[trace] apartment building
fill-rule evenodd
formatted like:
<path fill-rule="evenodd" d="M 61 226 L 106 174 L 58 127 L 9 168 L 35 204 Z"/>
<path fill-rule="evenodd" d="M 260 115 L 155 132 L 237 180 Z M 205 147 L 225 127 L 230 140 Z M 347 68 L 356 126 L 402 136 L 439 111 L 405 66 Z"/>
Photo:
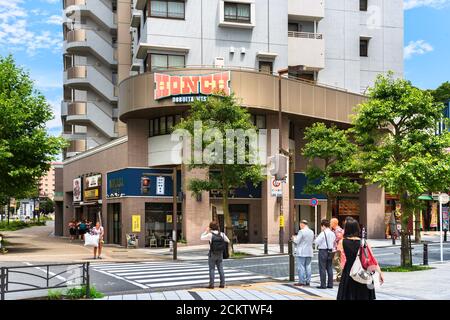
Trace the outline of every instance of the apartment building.
<path fill-rule="evenodd" d="M 55 195 L 55 168 L 60 167 L 62 163 L 56 162 L 52 162 L 50 167 L 48 171 L 41 177 L 38 184 L 39 192 L 39 197 L 45 197 L 49 198 L 53 200 Z"/>
<path fill-rule="evenodd" d="M 211 219 L 224 220 L 220 194 L 205 191 L 200 197 L 193 197 L 186 186 L 190 178 L 204 176 L 207 172 L 191 170 L 181 162 L 180 151 L 171 139 L 171 128 L 189 112 L 189 102 L 213 94 L 216 89 L 235 94 L 249 110 L 257 129 L 268 129 L 267 141 L 272 141 L 271 129 L 278 129 L 278 70 L 288 68 L 288 74 L 282 78 L 282 148 L 294 152 L 294 194 L 285 188 L 281 191 L 284 219 L 280 218 L 280 192 L 275 192 L 271 178 L 257 186 L 233 190 L 229 205 L 234 229 L 238 242 L 278 242 L 278 232 L 281 224 L 290 230 L 297 228 L 301 219 L 309 219 L 317 230 L 320 219 L 326 214 L 327 199 L 317 194 L 319 205 L 317 218 L 309 202 L 313 195 L 304 194 L 306 161 L 300 154 L 305 128 L 315 122 L 324 121 L 345 128 L 349 127 L 352 109 L 366 98 L 362 93 L 372 84 L 377 74 L 393 70 L 397 77 L 403 74 L 403 0 L 117 0 L 115 4 L 101 0 L 66 0 L 66 16 L 78 11 L 82 23 L 65 23 L 67 67 L 64 84 L 68 91 L 63 106 L 67 103 L 67 110 L 62 119 L 72 132 L 68 136 L 73 142 L 65 154 L 61 187 L 62 196 L 57 206 L 58 234 L 68 234 L 64 227 L 71 218 L 102 219 L 107 231 L 106 242 L 124 245 L 127 233 L 135 233 L 140 237 L 139 246 L 166 245 L 171 234 L 172 188 L 174 181 L 167 175 L 177 167 L 178 238 L 183 238 L 190 244 L 198 244 L 200 232 Z M 357 194 L 344 195 L 333 204 L 333 215 L 342 220 L 349 215 L 356 218 L 366 227 L 370 237 L 384 237 L 386 201 L 397 201 L 375 186 L 366 186 Z M 267 144 L 268 156 L 278 153 L 278 149 L 271 143 Z M 111 46 L 98 47 L 106 38 L 111 40 Z M 111 29 L 105 21 L 112 21 Z"/>

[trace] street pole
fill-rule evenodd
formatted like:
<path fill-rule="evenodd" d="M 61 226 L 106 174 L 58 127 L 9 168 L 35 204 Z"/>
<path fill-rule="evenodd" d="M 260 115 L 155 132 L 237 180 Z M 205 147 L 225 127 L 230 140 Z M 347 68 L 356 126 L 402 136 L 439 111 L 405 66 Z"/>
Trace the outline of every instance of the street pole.
<path fill-rule="evenodd" d="M 278 123 L 279 133 L 278 131 L 279 139 L 279 152 L 281 155 L 282 151 L 282 88 L 281 90 L 282 82 L 282 74 L 283 73 L 279 72 L 279 102 L 278 119 Z M 279 235 L 280 253 L 284 253 L 284 226 L 280 223 L 279 231 Z M 280 202 L 280 221 L 282 218 L 284 222 L 283 211 L 283 189 L 281 184 L 281 186 L 282 192 Z"/>
<path fill-rule="evenodd" d="M 279 99 L 278 103 L 279 103 L 278 115 L 279 143 L 278 141 L 279 147 L 279 154 L 283 154 L 282 135 L 282 75 L 288 73 L 288 68 L 284 69 L 278 70 L 278 78 L 279 86 L 278 91 L 279 95 Z M 282 220 L 283 224 L 280 223 L 279 236 L 280 249 L 280 253 L 284 253 L 284 233 L 283 198 L 283 187 L 282 189 L 282 195 L 280 201 L 280 221 Z"/>
<path fill-rule="evenodd" d="M 315 212 L 315 217 L 314 224 L 315 222 L 314 231 L 315 237 L 314 237 L 316 240 L 317 236 L 318 223 L 317 219 L 318 217 L 318 213 L 317 209 L 318 205 L 316 205 L 314 206 Z M 315 245 L 315 246 L 317 250 L 317 245 Z"/>
<path fill-rule="evenodd" d="M 442 203 L 441 199 L 439 199 L 439 203 L 440 219 L 440 259 L 442 264 L 444 260 L 443 259 L 443 222 L 442 207 Z"/>
<path fill-rule="evenodd" d="M 173 260 L 177 260 L 177 167 L 174 167 L 173 170 L 173 213 L 172 217 L 173 227 L 172 239 L 173 245 Z"/>

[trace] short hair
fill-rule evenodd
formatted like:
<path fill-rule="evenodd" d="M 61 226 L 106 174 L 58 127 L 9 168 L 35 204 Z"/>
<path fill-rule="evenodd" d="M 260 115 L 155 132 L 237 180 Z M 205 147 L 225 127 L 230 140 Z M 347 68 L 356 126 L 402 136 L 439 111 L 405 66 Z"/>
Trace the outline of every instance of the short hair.
<path fill-rule="evenodd" d="M 308 225 L 308 221 L 306 220 L 301 220 L 300 223 L 303 224 Z"/>
<path fill-rule="evenodd" d="M 360 235 L 360 227 L 358 221 L 350 217 L 348 217 L 345 222 L 344 231 L 345 238 L 346 237 L 359 237 Z"/>
<path fill-rule="evenodd" d="M 328 219 L 323 219 L 321 222 L 321 226 L 323 226 L 327 228 L 328 228 L 330 227 L 330 223 Z"/>
<path fill-rule="evenodd" d="M 219 229 L 219 223 L 216 221 L 212 221 L 211 223 L 210 221 L 209 227 L 211 230 L 215 230 L 218 231 Z"/>

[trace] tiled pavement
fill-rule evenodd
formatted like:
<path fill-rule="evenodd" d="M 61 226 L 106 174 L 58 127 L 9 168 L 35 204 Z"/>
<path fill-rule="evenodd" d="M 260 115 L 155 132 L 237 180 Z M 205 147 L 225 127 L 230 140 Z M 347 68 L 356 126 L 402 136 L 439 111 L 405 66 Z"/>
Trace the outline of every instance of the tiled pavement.
<path fill-rule="evenodd" d="M 338 287 L 336 286 L 332 289 L 321 290 L 315 288 L 319 283 L 315 280 L 311 282 L 311 287 L 301 287 L 303 288 L 294 287 L 291 283 L 273 282 L 264 282 L 244 285 L 228 286 L 223 289 L 217 288 L 213 290 L 204 288 L 198 288 L 194 289 L 154 292 L 148 292 L 135 294 L 108 296 L 98 300 L 263 300 L 267 301 L 272 300 L 335 300 L 337 295 Z M 377 300 L 405 300 L 406 298 L 399 296 L 383 293 L 377 293 Z"/>

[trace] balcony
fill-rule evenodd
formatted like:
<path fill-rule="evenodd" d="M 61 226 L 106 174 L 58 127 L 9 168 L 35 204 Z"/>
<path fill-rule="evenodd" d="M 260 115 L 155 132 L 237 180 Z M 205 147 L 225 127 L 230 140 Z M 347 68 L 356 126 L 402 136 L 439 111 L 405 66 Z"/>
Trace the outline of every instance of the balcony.
<path fill-rule="evenodd" d="M 104 0 L 64 0 L 65 15 L 69 18 L 74 14 L 76 19 L 79 19 L 83 16 L 87 16 L 93 19 L 97 23 L 111 30 L 117 28 L 117 23 L 116 23 L 111 3 Z"/>
<path fill-rule="evenodd" d="M 117 136 L 114 130 L 114 124 L 112 120 L 112 114 L 113 113 L 109 114 L 102 110 L 96 103 L 91 101 L 85 102 L 67 102 L 68 110 L 67 118 L 66 119 L 66 123 L 76 125 L 84 125 L 89 124 L 95 127 L 105 135 L 109 138 L 113 138 Z"/>
<path fill-rule="evenodd" d="M 140 26 L 142 15 L 142 11 L 138 10 L 134 8 L 132 9 L 131 24 L 130 22 L 131 27 L 137 28 L 141 27 Z"/>
<path fill-rule="evenodd" d="M 325 0 L 288 0 L 288 10 L 289 18 L 299 19 L 306 20 L 319 20 L 324 18 L 325 12 Z"/>
<path fill-rule="evenodd" d="M 82 152 L 86 151 L 87 145 L 87 141 L 85 140 L 70 140 L 72 141 L 68 141 L 69 145 L 66 149 L 67 157 L 70 157 Z"/>
<path fill-rule="evenodd" d="M 72 67 L 68 69 L 64 72 L 64 84 L 74 89 L 83 90 L 87 90 L 92 89 L 100 95 L 107 100 L 111 102 L 117 102 L 117 96 L 115 96 L 115 87 L 112 82 L 112 76 L 106 73 L 95 66 L 86 65 L 84 66 L 78 66 Z"/>
<path fill-rule="evenodd" d="M 113 48 L 112 41 L 108 39 L 99 33 L 93 30 L 77 29 L 79 30 L 72 30 L 67 33 L 66 41 L 64 43 L 64 51 L 75 54 L 80 53 L 89 52 L 95 55 L 99 59 L 108 64 L 112 66 L 117 64 L 117 60 L 115 56 L 115 49 Z"/>
<path fill-rule="evenodd" d="M 288 66 L 304 66 L 306 70 L 322 70 L 325 66 L 325 48 L 323 35 L 318 33 L 298 32 L 290 31 L 288 33 Z"/>

